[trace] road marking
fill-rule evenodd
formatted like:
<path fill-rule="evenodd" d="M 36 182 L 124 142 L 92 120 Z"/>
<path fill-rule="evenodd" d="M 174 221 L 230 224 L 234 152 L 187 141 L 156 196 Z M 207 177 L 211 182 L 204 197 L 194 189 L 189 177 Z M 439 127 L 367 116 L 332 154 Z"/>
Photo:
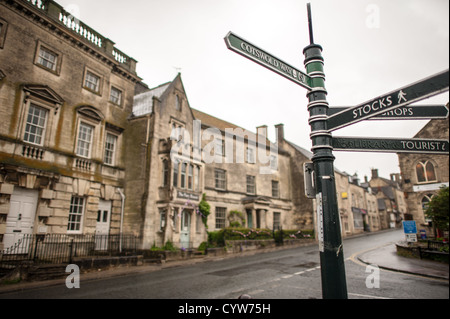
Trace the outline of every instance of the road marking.
<path fill-rule="evenodd" d="M 292 275 L 288 275 L 281 277 L 284 279 L 288 279 L 294 276 Z"/>
<path fill-rule="evenodd" d="M 363 297 L 375 299 L 394 299 L 392 298 L 383 297 L 368 295 L 360 294 L 352 293 L 348 293 L 348 295 L 358 296 L 359 297 Z"/>
<path fill-rule="evenodd" d="M 301 271 L 294 274 L 297 275 L 301 275 L 301 274 L 305 273 L 305 271 Z"/>

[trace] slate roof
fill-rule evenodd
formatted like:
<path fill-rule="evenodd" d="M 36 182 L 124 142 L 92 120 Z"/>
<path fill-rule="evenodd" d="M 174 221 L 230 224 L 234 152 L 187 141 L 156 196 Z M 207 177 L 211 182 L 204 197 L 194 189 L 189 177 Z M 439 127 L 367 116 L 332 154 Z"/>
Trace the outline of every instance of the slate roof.
<path fill-rule="evenodd" d="M 150 90 L 146 92 L 139 94 L 134 97 L 133 108 L 132 114 L 137 117 L 151 113 L 153 110 L 153 97 L 161 98 L 161 97 L 171 84 L 173 82 L 168 82 Z"/>

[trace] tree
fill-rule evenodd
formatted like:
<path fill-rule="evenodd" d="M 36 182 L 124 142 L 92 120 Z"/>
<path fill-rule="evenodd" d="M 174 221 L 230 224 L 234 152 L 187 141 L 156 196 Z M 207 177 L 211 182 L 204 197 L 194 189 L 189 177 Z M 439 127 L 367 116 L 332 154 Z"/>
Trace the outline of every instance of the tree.
<path fill-rule="evenodd" d="M 436 228 L 442 231 L 449 231 L 449 187 L 445 187 L 440 190 L 439 194 L 433 197 L 429 204 L 427 209 L 425 213 L 427 217 L 431 219 L 433 223 Z"/>

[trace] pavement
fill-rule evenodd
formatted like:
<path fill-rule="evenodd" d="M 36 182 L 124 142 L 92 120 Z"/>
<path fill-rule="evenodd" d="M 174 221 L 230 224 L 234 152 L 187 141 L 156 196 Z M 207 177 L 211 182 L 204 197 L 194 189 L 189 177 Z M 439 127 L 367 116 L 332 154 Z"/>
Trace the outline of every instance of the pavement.
<path fill-rule="evenodd" d="M 399 256 L 396 254 L 396 244 L 390 244 L 374 249 L 356 254 L 350 258 L 368 265 L 377 266 L 382 269 L 432 278 L 444 280 L 449 280 L 449 264 L 439 262 Z M 175 267 L 203 261 L 183 261 L 169 262 L 164 265 L 149 265 L 117 268 L 101 271 L 96 271 L 81 275 L 83 280 L 95 280 L 132 274 L 143 273 L 161 270 L 163 268 Z M 10 292 L 56 285 L 65 283 L 65 279 L 53 280 L 43 282 L 23 282 L 11 285 L 0 285 L 0 300 L 1 294 Z M 217 259 L 215 258 L 208 258 L 204 261 Z"/>
<path fill-rule="evenodd" d="M 435 261 L 423 260 L 417 258 L 398 256 L 396 250 L 396 244 L 390 244 L 375 249 L 358 254 L 356 257 L 359 261 L 369 265 L 375 265 L 382 269 L 417 275 L 432 278 L 449 280 L 449 264 Z"/>

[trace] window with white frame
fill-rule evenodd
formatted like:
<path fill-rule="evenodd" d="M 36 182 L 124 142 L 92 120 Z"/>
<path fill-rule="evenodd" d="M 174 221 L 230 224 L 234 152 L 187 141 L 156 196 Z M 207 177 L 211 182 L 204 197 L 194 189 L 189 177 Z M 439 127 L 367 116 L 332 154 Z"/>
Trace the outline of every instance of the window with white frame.
<path fill-rule="evenodd" d="M 180 186 L 183 190 L 184 189 L 186 188 L 186 179 L 187 165 L 186 163 L 182 163 L 181 166 L 181 181 Z"/>
<path fill-rule="evenodd" d="M 35 55 L 34 60 L 34 64 L 54 74 L 59 75 L 60 73 L 62 61 L 62 53 L 41 42 L 42 41 L 37 41 L 37 46 Z"/>
<path fill-rule="evenodd" d="M 115 163 L 115 157 L 117 145 L 118 137 L 115 135 L 109 133 L 108 132 L 106 136 L 105 147 L 105 151 L 104 160 L 105 164 L 110 165 L 114 165 Z"/>
<path fill-rule="evenodd" d="M 122 91 L 118 89 L 117 88 L 112 86 L 111 88 L 110 95 L 110 101 L 115 104 L 120 106 L 122 102 Z"/>
<path fill-rule="evenodd" d="M 176 159 L 174 162 L 173 160 L 173 187 L 178 187 L 179 168 L 179 163 Z"/>
<path fill-rule="evenodd" d="M 42 146 L 44 141 L 46 125 L 47 124 L 48 110 L 33 104 L 30 104 L 26 124 L 24 137 L 24 141 L 33 144 L 37 145 Z"/>
<path fill-rule="evenodd" d="M 165 208 L 161 208 L 159 209 L 160 219 L 160 228 L 159 226 L 160 231 L 163 231 L 165 229 L 166 223 L 166 210 Z"/>
<path fill-rule="evenodd" d="M 281 227 L 281 213 L 277 212 L 274 212 L 273 215 L 273 229 L 280 229 Z"/>
<path fill-rule="evenodd" d="M 85 201 L 83 197 L 72 196 L 71 201 L 69 212 L 68 228 L 67 229 L 68 232 L 81 232 L 82 230 L 82 225 L 84 209 Z"/>
<path fill-rule="evenodd" d="M 216 229 L 221 229 L 225 228 L 226 214 L 226 208 L 220 207 L 216 207 L 215 226 Z"/>
<path fill-rule="evenodd" d="M 279 198 L 280 194 L 279 193 L 279 182 L 277 181 L 272 181 L 272 197 L 277 198 Z"/>
<path fill-rule="evenodd" d="M 167 159 L 164 159 L 162 162 L 162 186 L 165 187 L 169 185 L 169 163 Z"/>
<path fill-rule="evenodd" d="M 56 69 L 58 61 L 58 55 L 50 50 L 40 45 L 39 52 L 37 63 L 46 68 L 53 71 L 56 71 Z"/>
<path fill-rule="evenodd" d="M 87 70 L 85 74 L 84 85 L 84 87 L 96 93 L 100 93 L 100 90 L 101 78 L 97 75 Z"/>
<path fill-rule="evenodd" d="M 226 171 L 219 169 L 215 169 L 215 187 L 216 189 L 225 190 L 226 188 Z"/>
<path fill-rule="evenodd" d="M 94 129 L 94 127 L 83 122 L 81 122 L 79 126 L 78 139 L 76 153 L 79 156 L 87 158 L 90 158 L 91 154 L 91 149 L 93 137 Z"/>
<path fill-rule="evenodd" d="M 246 178 L 247 184 L 247 193 L 250 194 L 255 194 L 256 192 L 255 176 L 253 176 L 247 175 Z"/>
<path fill-rule="evenodd" d="M 422 161 L 416 164 L 416 170 L 417 178 L 419 183 L 433 182 L 437 181 L 435 169 L 434 165 L 430 161 L 426 160 L 428 161 Z"/>

